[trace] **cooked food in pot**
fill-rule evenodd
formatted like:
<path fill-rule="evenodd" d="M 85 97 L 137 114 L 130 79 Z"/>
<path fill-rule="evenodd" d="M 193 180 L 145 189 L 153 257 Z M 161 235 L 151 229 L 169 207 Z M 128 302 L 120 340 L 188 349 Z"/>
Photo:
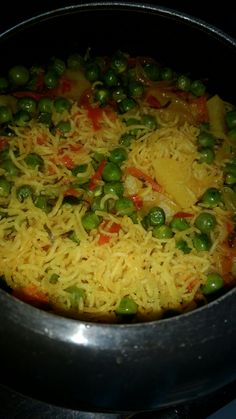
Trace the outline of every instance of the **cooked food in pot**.
<path fill-rule="evenodd" d="M 181 313 L 194 309 L 235 285 L 235 262 L 236 158 L 235 154 L 236 134 L 236 108 L 214 93 L 207 93 L 205 81 L 193 79 L 159 63 L 152 57 L 134 57 L 125 52 L 117 51 L 110 57 L 92 57 L 89 48 L 83 57 L 76 53 L 64 59 L 52 57 L 46 65 L 33 65 L 30 69 L 18 63 L 0 77 L 0 269 L 2 286 L 9 288 L 13 295 L 29 303 L 64 315 L 86 320 L 103 322 L 144 321 L 162 318 L 170 313 Z"/>

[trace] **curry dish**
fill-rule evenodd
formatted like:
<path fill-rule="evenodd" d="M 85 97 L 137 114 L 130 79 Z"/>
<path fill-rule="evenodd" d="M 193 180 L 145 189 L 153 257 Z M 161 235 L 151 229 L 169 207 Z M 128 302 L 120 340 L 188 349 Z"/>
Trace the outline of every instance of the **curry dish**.
<path fill-rule="evenodd" d="M 236 190 L 236 107 L 214 93 L 208 93 L 206 81 L 193 79 L 161 64 L 151 57 L 132 57 L 128 53 L 117 51 L 110 57 L 93 57 L 89 48 L 84 56 L 76 53 L 64 58 L 52 57 L 47 64 L 33 65 L 29 68 L 19 63 L 0 77 L 0 273 L 2 287 L 9 290 L 15 297 L 38 307 L 75 318 L 103 322 L 143 321 L 159 319 L 171 313 L 180 314 L 203 305 L 235 285 L 236 265 L 235 232 Z"/>

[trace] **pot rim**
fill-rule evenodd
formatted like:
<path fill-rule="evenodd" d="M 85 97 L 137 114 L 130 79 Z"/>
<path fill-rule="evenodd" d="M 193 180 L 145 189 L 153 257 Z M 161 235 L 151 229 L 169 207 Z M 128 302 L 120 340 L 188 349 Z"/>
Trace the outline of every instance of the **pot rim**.
<path fill-rule="evenodd" d="M 183 327 L 191 320 L 195 325 L 198 321 L 195 317 L 201 317 L 202 313 L 208 312 L 217 309 L 217 307 L 227 303 L 229 299 L 236 297 L 236 287 L 235 287 L 220 297 L 203 306 L 181 314 L 172 317 L 142 322 L 123 324 L 116 323 L 96 322 L 89 321 L 67 317 L 63 315 L 47 311 L 40 309 L 22 301 L 0 289 L 0 300 L 1 306 L 5 302 L 9 315 L 17 324 L 19 321 L 24 324 L 25 320 L 25 327 L 30 327 L 35 333 L 35 325 L 37 324 L 39 328 L 36 332 L 51 335 L 51 330 L 53 330 L 53 337 L 59 337 L 63 340 L 70 340 L 73 333 L 69 336 L 65 336 L 62 331 L 77 330 L 77 328 L 89 329 L 98 332 L 105 328 L 106 333 L 109 335 L 111 331 L 127 330 L 127 333 L 135 330 L 141 332 L 147 328 L 148 326 L 154 329 L 158 328 L 158 326 L 163 327 L 170 325 L 173 327 L 179 327 L 180 320 Z M 227 318 L 223 321 L 227 322 Z"/>
<path fill-rule="evenodd" d="M 100 10 L 109 10 L 109 8 L 118 10 L 119 8 L 126 9 L 131 11 L 157 13 L 166 17 L 174 19 L 175 18 L 181 20 L 185 23 L 197 27 L 197 28 L 210 33 L 214 36 L 221 39 L 235 47 L 236 47 L 236 39 L 220 28 L 200 18 L 184 12 L 175 10 L 175 9 L 163 6 L 151 4 L 149 3 L 145 4 L 133 2 L 117 1 L 98 1 L 89 3 L 85 2 L 81 2 L 77 4 L 61 7 L 40 13 L 34 16 L 21 21 L 13 26 L 0 33 L 0 40 L 8 36 L 13 32 L 23 29 L 27 26 L 41 22 L 61 15 L 66 13 L 67 14 L 75 13 L 79 11 L 92 11 L 93 9 Z"/>

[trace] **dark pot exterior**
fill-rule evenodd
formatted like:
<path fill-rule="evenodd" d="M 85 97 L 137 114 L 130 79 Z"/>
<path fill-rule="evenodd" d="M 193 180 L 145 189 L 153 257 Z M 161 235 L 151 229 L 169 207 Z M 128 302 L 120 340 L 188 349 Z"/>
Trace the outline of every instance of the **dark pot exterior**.
<path fill-rule="evenodd" d="M 163 320 L 140 324 L 117 325 L 95 324 L 63 318 L 28 305 L 0 290 L 0 327 L 1 383 L 28 396 L 60 406 L 91 411 L 130 411 L 153 410 L 190 400 L 214 391 L 236 379 L 236 290 L 234 289 L 210 304 L 187 314 Z M 83 4 L 53 11 L 29 20 L 4 33 L 0 38 L 1 61 L 10 64 L 34 62 L 36 58 L 45 60 L 52 55 L 62 56 L 77 51 L 84 52 L 88 46 L 98 54 L 108 54 L 119 48 L 136 55 L 151 55 L 180 71 L 189 70 L 198 77 L 209 76 L 209 88 L 216 91 L 229 101 L 235 101 L 233 89 L 236 67 L 236 42 L 221 31 L 191 17 L 157 6 L 103 2 L 105 3 Z M 32 48 L 30 40 L 35 40 Z"/>

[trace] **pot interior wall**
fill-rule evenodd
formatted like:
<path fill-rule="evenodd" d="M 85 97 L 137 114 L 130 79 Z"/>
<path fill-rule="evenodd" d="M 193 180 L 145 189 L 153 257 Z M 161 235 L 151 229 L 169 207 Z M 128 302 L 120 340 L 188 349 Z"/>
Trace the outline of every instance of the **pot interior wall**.
<path fill-rule="evenodd" d="M 106 8 L 100 6 L 95 8 L 69 8 L 63 11 L 47 15 L 40 19 L 36 19 L 12 32 L 9 36 L 3 38 L 0 45 L 2 61 L 7 68 L 11 65 L 18 63 L 44 63 L 50 57 L 54 55 L 66 58 L 68 54 L 77 51 L 83 55 L 90 46 L 92 56 L 110 54 L 119 49 L 134 55 L 152 55 L 159 61 L 171 67 L 180 72 L 188 73 L 195 78 L 203 78 L 208 80 L 208 90 L 219 93 L 228 100 L 234 101 L 232 88 L 235 78 L 235 61 L 236 49 L 215 33 L 187 19 L 180 19 L 179 16 L 161 11 L 133 9 L 115 6 Z"/>

